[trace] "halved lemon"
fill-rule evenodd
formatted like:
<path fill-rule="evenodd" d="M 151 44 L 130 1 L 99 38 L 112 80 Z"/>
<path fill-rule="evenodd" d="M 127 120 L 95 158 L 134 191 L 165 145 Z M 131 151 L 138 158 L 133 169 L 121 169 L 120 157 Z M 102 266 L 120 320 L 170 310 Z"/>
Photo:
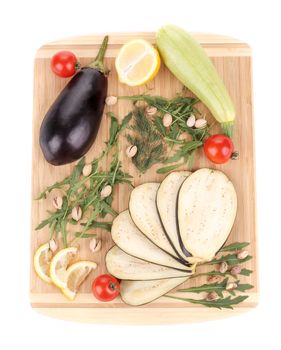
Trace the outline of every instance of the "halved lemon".
<path fill-rule="evenodd" d="M 144 84 L 153 78 L 157 73 L 160 67 L 160 57 L 158 51 L 148 42 L 142 39 L 136 39 L 129 42 L 122 46 L 116 58 L 115 63 L 116 68 L 120 82 L 124 83 L 130 86 L 138 86 Z"/>
<path fill-rule="evenodd" d="M 66 288 L 67 269 L 69 265 L 70 265 L 74 258 L 77 253 L 78 249 L 77 247 L 69 247 L 61 250 L 54 256 L 52 260 L 51 260 L 49 273 L 52 281 L 57 287 L 62 288 Z"/>
<path fill-rule="evenodd" d="M 88 276 L 91 272 L 92 270 L 96 269 L 97 265 L 95 262 L 89 261 L 78 261 L 70 266 L 67 270 L 66 281 L 66 287 L 61 289 L 62 293 L 68 298 L 73 301 L 75 297 L 80 286 L 83 282 Z"/>
<path fill-rule="evenodd" d="M 44 281 L 48 283 L 52 283 L 52 280 L 49 275 L 49 271 L 50 263 L 53 257 L 53 253 L 51 249 L 50 250 L 49 242 L 48 242 L 38 247 L 34 255 L 34 268 L 38 276 Z"/>

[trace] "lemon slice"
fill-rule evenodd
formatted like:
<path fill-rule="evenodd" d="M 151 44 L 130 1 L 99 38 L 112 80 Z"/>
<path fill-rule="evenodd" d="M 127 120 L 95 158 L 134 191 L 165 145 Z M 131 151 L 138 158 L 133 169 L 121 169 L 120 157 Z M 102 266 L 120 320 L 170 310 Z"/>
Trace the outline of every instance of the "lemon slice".
<path fill-rule="evenodd" d="M 70 266 L 67 270 L 66 279 L 66 287 L 61 289 L 61 290 L 66 297 L 71 300 L 74 300 L 75 297 L 79 288 L 82 283 L 88 276 L 91 272 L 92 270 L 96 269 L 97 265 L 95 262 L 87 261 L 78 261 Z"/>
<path fill-rule="evenodd" d="M 122 46 L 116 58 L 115 63 L 116 68 L 120 82 L 124 83 L 130 86 L 136 86 L 143 85 L 154 77 L 157 73 L 160 67 L 160 57 L 158 51 L 148 42 L 142 39 L 136 39 L 129 42 Z"/>
<path fill-rule="evenodd" d="M 36 251 L 34 255 L 34 268 L 38 276 L 44 281 L 48 283 L 52 283 L 52 281 L 49 275 L 49 271 L 50 263 L 53 257 L 53 253 L 51 249 L 50 250 L 49 242 L 40 246 Z"/>
<path fill-rule="evenodd" d="M 49 271 L 52 282 L 58 287 L 61 288 L 66 288 L 66 280 L 67 272 L 66 272 L 68 267 L 77 253 L 78 248 L 76 247 L 68 247 L 70 248 L 65 248 L 61 250 L 55 255 L 51 261 L 50 266 L 50 271 Z"/>

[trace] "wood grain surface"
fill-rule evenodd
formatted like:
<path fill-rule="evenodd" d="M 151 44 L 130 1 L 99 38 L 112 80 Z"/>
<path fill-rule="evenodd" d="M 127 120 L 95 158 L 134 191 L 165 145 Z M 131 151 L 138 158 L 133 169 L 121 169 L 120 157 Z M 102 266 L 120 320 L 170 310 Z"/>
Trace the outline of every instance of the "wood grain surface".
<path fill-rule="evenodd" d="M 35 232 L 36 225 L 47 216 L 46 210 L 52 210 L 52 198 L 59 193 L 55 191 L 45 200 L 34 200 L 45 187 L 69 175 L 74 164 L 57 167 L 48 164 L 43 157 L 38 141 L 40 124 L 48 109 L 68 80 L 56 77 L 50 70 L 50 59 L 54 52 L 63 49 L 69 49 L 75 52 L 83 65 L 89 63 L 95 56 L 104 35 L 79 37 L 52 42 L 40 48 L 36 55 L 34 67 L 34 90 L 32 199 L 30 293 L 31 306 L 40 312 L 53 317 L 86 322 L 105 323 L 148 324 L 158 323 L 195 322 L 226 317 L 244 312 L 256 306 L 258 299 L 258 281 L 255 203 L 255 164 L 252 101 L 251 51 L 248 45 L 238 40 L 222 36 L 202 34 L 193 34 L 202 44 L 211 58 L 224 82 L 235 104 L 237 115 L 234 140 L 234 144 L 240 155 L 238 160 L 229 162 L 225 165 L 214 166 L 202 155 L 202 151 L 197 153 L 194 169 L 205 167 L 217 168 L 225 172 L 234 184 L 238 195 L 238 211 L 234 226 L 227 242 L 246 241 L 252 242 L 248 251 L 255 257 L 244 266 L 255 271 L 251 276 L 240 279 L 255 286 L 248 294 L 249 298 L 233 310 L 216 310 L 174 300 L 163 297 L 152 303 L 139 307 L 131 307 L 123 303 L 119 298 L 109 303 L 103 303 L 96 300 L 91 294 L 90 286 L 94 277 L 107 271 L 104 265 L 105 252 L 113 245 L 110 233 L 97 229 L 96 233 L 102 241 L 102 250 L 94 254 L 89 251 L 89 239 L 80 240 L 80 250 L 79 257 L 97 261 L 98 267 L 80 288 L 80 292 L 74 302 L 68 301 L 54 286 L 46 284 L 38 278 L 33 269 L 33 254 L 37 247 L 48 240 L 49 235 L 48 228 Z M 127 95 L 138 94 L 146 91 L 147 87 L 131 88 L 119 83 L 114 66 L 114 59 L 121 45 L 133 38 L 142 37 L 154 43 L 154 33 L 112 33 L 110 39 L 105 61 L 110 70 L 108 95 Z M 105 113 L 112 110 L 121 120 L 131 108 L 130 102 L 120 101 L 117 105 L 105 108 L 102 124 L 95 142 L 85 158 L 90 161 L 100 153 L 109 134 L 109 120 Z M 169 98 L 182 91 L 182 86 L 162 63 L 159 73 L 153 81 L 149 83 L 150 93 L 164 96 Z M 135 185 L 149 181 L 161 181 L 165 176 L 156 174 L 157 165 L 153 167 L 141 177 L 125 154 L 127 143 L 124 137 L 120 143 L 120 157 L 125 170 L 133 175 Z M 114 209 L 121 211 L 127 208 L 130 189 L 128 185 L 119 185 L 114 195 Z M 204 277 L 198 277 L 185 283 L 185 287 L 198 285 L 206 281 Z M 213 121 L 212 117 L 201 104 L 200 109 L 207 114 L 207 119 Z M 105 169 L 109 160 L 104 160 L 102 165 Z"/>

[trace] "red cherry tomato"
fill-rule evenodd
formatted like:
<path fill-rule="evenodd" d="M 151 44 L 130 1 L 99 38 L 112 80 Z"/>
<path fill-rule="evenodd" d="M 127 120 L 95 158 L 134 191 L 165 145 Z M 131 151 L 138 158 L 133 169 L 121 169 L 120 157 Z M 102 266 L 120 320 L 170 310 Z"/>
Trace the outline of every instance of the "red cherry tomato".
<path fill-rule="evenodd" d="M 76 71 L 79 67 L 79 64 L 77 58 L 72 52 L 68 51 L 59 51 L 52 57 L 51 62 L 51 68 L 52 70 L 57 76 L 62 77 L 70 77 L 74 75 Z"/>
<path fill-rule="evenodd" d="M 220 134 L 219 134 L 208 137 L 204 143 L 204 151 L 207 158 L 214 163 L 218 164 L 222 164 L 228 161 L 231 157 L 234 151 L 234 146 L 232 140 L 228 137 L 224 135 Z"/>
<path fill-rule="evenodd" d="M 103 274 L 103 275 L 98 276 L 94 281 L 92 285 L 92 290 L 93 294 L 98 300 L 106 302 L 106 301 L 110 301 L 116 298 L 119 294 L 120 289 L 120 285 L 118 281 L 115 277 L 112 276 L 107 274 Z"/>

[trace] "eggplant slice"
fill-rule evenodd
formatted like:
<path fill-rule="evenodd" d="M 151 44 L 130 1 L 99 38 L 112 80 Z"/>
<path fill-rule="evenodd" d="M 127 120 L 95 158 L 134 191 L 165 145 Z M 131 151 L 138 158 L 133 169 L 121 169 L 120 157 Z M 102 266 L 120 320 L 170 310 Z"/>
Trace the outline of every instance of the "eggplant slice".
<path fill-rule="evenodd" d="M 136 187 L 131 193 L 129 203 L 129 209 L 132 219 L 141 232 L 153 242 L 157 246 L 173 256 L 177 256 L 184 261 L 185 261 L 176 250 L 172 242 L 167 235 L 160 220 L 156 203 L 156 198 L 158 189 L 160 185 L 159 183 L 153 183 L 145 183 Z"/>
<path fill-rule="evenodd" d="M 132 256 L 126 253 L 118 247 L 114 246 L 107 252 L 105 260 L 108 272 L 114 276 L 119 279 L 128 280 L 148 280 L 163 279 L 181 277 L 186 277 L 190 275 L 194 272 L 194 269 L 189 271 L 181 271 L 171 268 L 151 263 Z"/>
<path fill-rule="evenodd" d="M 146 304 L 164 295 L 174 288 L 186 281 L 189 277 L 183 277 L 179 278 L 165 279 L 146 281 L 130 281 L 122 280 L 120 286 L 120 294 L 122 299 L 125 303 L 129 305 L 136 306 Z"/>
<path fill-rule="evenodd" d="M 184 252 L 181 256 L 185 255 L 184 259 L 188 259 L 186 257 L 191 255 L 184 247 L 181 240 L 178 228 L 177 213 L 177 205 L 178 193 L 181 186 L 184 181 L 192 172 L 186 171 L 181 171 L 179 172 L 173 172 L 168 175 L 162 182 L 157 192 L 157 199 L 156 197 L 157 206 L 161 221 L 173 245 L 178 252 Z"/>
<path fill-rule="evenodd" d="M 216 254 L 226 240 L 232 228 L 235 219 L 237 208 L 237 196 L 233 184 L 221 171 L 204 168 L 196 171 L 185 180 L 179 192 L 178 201 L 178 216 L 179 228 L 182 241 L 185 247 L 194 257 L 198 257 L 205 261 L 211 260 Z"/>
<path fill-rule="evenodd" d="M 153 263 L 161 265 L 178 269 L 184 271 L 190 270 L 187 266 L 183 264 L 159 248 L 148 239 L 136 226 L 132 220 L 130 214 L 128 210 L 122 212 L 114 219 L 111 231 L 112 238 L 116 245 L 126 253 L 140 259 Z"/>

